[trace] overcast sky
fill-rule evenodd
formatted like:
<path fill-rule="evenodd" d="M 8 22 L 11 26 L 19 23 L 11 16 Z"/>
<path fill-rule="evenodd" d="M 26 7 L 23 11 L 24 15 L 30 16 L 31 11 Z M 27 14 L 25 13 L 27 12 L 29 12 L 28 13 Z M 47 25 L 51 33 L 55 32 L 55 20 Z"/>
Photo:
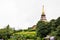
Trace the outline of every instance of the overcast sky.
<path fill-rule="evenodd" d="M 44 8 L 47 20 L 55 19 L 59 17 L 60 15 L 60 0 L 0 0 L 0 28 L 3 28 L 9 24 L 10 26 L 11 27 L 17 29 L 25 29 L 29 27 L 31 27 L 37 23 L 40 19 L 42 11 L 41 12 L 42 8 L 43 3 L 44 4 Z"/>

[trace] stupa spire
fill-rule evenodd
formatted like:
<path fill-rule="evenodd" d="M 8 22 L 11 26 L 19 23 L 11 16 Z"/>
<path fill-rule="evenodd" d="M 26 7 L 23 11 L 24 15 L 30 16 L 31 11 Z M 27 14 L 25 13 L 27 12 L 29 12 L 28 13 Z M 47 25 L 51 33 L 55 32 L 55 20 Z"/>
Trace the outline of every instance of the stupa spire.
<path fill-rule="evenodd" d="M 46 15 L 44 13 L 44 4 L 42 7 L 42 15 Z"/>
<path fill-rule="evenodd" d="M 42 9 L 41 20 L 41 21 L 45 21 L 46 23 L 46 16 L 44 12 L 44 6 L 43 4 Z"/>

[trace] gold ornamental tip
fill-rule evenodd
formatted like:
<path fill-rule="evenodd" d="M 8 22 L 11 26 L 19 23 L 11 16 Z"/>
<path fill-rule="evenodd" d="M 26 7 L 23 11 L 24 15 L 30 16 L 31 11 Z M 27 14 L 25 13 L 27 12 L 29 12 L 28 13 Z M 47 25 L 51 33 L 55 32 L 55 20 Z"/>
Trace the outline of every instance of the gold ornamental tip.
<path fill-rule="evenodd" d="M 44 15 L 44 4 L 42 7 L 42 15 Z"/>

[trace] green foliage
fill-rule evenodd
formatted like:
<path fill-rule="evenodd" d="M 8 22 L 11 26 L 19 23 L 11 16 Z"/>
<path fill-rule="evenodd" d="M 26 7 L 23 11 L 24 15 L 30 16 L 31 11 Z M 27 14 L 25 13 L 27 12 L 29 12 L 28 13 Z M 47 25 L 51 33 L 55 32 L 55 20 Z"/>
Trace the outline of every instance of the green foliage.
<path fill-rule="evenodd" d="M 16 34 L 24 35 L 24 36 L 27 40 L 29 38 L 30 39 L 35 38 L 36 32 L 34 31 L 28 32 L 30 31 L 24 31 L 15 33 Z"/>
<path fill-rule="evenodd" d="M 39 21 L 37 24 L 37 26 L 36 33 L 37 31 L 37 36 L 42 38 L 48 35 L 53 36 L 54 36 L 58 39 L 59 39 L 60 35 L 60 17 L 59 17 L 55 20 L 56 19 L 52 19 L 50 22 L 46 23 L 48 22 Z M 57 38 L 57 37 L 58 37 L 59 38 Z"/>
<path fill-rule="evenodd" d="M 49 22 L 49 26 L 51 29 L 51 31 L 55 31 L 56 29 L 55 22 L 57 22 L 53 19 Z"/>
<path fill-rule="evenodd" d="M 1 29 L 0 30 L 0 38 L 2 38 L 6 40 L 8 40 L 14 31 L 15 30 L 11 29 L 9 25 L 7 26 L 5 27 L 7 28 Z"/>
<path fill-rule="evenodd" d="M 55 40 L 56 38 L 56 40 L 60 40 L 60 36 L 56 36 Z"/>
<path fill-rule="evenodd" d="M 57 25 L 56 32 L 56 36 L 57 40 L 60 40 L 59 36 L 60 38 L 60 17 L 58 17 L 56 21 L 56 27 Z M 57 37 L 58 37 L 58 38 L 57 39 Z"/>
<path fill-rule="evenodd" d="M 60 18 L 59 16 L 56 20 L 56 27 L 60 25 Z"/>
<path fill-rule="evenodd" d="M 42 37 L 42 39 L 39 37 L 38 36 L 36 40 L 44 40 Z"/>
<path fill-rule="evenodd" d="M 52 19 L 47 25 L 47 28 L 49 32 L 48 31 L 49 35 L 53 35 L 51 36 L 55 35 L 56 28 L 55 24 L 56 20 Z"/>
<path fill-rule="evenodd" d="M 60 26 L 58 26 L 56 30 L 58 30 L 56 32 L 56 36 L 60 36 Z"/>
<path fill-rule="evenodd" d="M 47 26 L 47 22 L 39 21 L 37 24 L 37 30 L 36 28 L 37 32 L 37 36 L 43 38 L 44 36 L 45 38 L 48 33 Z"/>

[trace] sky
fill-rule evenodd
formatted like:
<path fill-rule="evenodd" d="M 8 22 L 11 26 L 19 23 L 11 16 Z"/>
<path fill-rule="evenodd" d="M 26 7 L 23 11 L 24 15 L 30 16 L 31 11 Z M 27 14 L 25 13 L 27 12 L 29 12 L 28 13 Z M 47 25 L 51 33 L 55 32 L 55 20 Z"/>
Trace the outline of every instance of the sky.
<path fill-rule="evenodd" d="M 46 16 L 46 17 L 48 21 L 52 19 L 57 19 L 60 15 L 60 0 L 0 0 L 0 28 L 4 28 L 5 27 L 9 24 L 11 28 L 15 28 L 16 30 L 23 29 L 27 29 L 28 27 L 32 27 L 33 25 L 37 25 L 36 24 L 40 19 L 42 11 L 42 5 L 44 5 L 44 9 Z"/>

